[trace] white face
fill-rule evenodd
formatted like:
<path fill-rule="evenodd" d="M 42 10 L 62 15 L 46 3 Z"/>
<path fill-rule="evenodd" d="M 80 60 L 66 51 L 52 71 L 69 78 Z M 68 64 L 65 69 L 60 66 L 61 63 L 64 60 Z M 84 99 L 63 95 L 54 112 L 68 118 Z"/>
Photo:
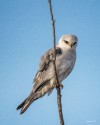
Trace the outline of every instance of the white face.
<path fill-rule="evenodd" d="M 69 48 L 69 50 L 74 49 L 75 49 L 77 45 L 78 39 L 75 35 L 64 35 L 64 37 L 63 35 L 59 41 L 58 46 L 60 47 L 68 50 Z"/>

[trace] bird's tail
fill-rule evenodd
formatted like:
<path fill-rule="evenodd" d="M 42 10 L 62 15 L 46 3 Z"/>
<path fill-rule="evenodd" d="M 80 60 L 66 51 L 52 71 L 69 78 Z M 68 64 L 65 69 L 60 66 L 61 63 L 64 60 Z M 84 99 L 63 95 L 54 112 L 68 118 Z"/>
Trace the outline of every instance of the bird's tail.
<path fill-rule="evenodd" d="M 17 107 L 17 110 L 21 109 L 21 110 L 20 114 L 23 114 L 28 108 L 32 103 L 32 102 L 45 95 L 46 94 L 46 90 L 44 93 L 41 91 L 37 92 L 33 94 L 32 92 L 21 104 Z"/>
<path fill-rule="evenodd" d="M 21 114 L 23 114 L 32 103 L 32 102 L 45 95 L 47 92 L 52 90 L 53 88 L 51 86 L 47 85 L 46 86 L 36 92 L 33 93 L 32 91 L 31 94 L 20 104 L 17 108 L 17 110 L 21 109 L 20 115 Z"/>
<path fill-rule="evenodd" d="M 21 109 L 20 115 L 21 114 L 23 114 L 28 108 L 34 100 L 32 101 L 33 94 L 32 96 L 32 94 L 26 98 L 17 108 L 17 110 Z"/>

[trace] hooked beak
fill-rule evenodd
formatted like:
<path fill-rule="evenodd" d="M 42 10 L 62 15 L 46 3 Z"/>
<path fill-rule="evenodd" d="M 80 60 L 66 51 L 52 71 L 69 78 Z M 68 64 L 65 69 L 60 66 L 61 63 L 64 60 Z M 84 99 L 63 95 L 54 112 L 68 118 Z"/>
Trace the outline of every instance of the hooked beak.
<path fill-rule="evenodd" d="M 70 43 L 69 45 L 72 49 L 73 46 L 74 45 Z"/>
<path fill-rule="evenodd" d="M 70 42 L 69 46 L 72 48 L 76 43 L 75 41 L 72 45 Z"/>

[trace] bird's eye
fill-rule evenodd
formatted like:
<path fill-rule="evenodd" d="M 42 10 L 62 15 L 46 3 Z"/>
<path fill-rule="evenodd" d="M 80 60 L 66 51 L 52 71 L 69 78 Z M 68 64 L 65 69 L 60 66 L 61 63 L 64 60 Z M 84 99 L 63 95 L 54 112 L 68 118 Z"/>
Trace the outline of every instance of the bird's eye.
<path fill-rule="evenodd" d="M 73 45 L 77 44 L 76 43 L 75 41 Z"/>
<path fill-rule="evenodd" d="M 65 40 L 64 41 L 67 45 L 69 42 Z"/>

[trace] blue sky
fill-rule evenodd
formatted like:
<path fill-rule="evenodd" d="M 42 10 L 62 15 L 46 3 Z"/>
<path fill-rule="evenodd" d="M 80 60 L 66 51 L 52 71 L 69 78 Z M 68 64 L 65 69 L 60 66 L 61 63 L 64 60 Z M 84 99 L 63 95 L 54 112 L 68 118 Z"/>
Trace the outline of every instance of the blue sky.
<path fill-rule="evenodd" d="M 17 105 L 27 97 L 30 92 L 33 85 L 32 81 L 37 70 L 40 58 L 43 53 L 53 46 L 52 41 L 52 30 L 50 17 L 48 4 L 48 0 L 39 0 L 35 1 L 31 0 L 0 0 L 0 96 L 1 94 L 0 103 L 0 122 L 3 125 L 54 125 L 59 125 L 59 120 L 57 107 L 56 90 L 48 97 L 47 95 L 41 99 L 38 100 L 32 104 L 25 114 L 21 115 L 16 110 Z M 53 6 L 54 16 L 56 20 L 56 36 L 58 41 L 62 34 L 74 34 L 78 36 L 79 41 L 77 49 L 77 59 L 75 67 L 73 71 L 67 79 L 63 81 L 64 88 L 62 91 L 62 96 L 63 112 L 64 116 L 65 124 L 70 125 L 100 125 L 100 0 L 83 0 L 85 1 L 77 0 L 59 0 L 55 1 L 53 0 Z"/>

